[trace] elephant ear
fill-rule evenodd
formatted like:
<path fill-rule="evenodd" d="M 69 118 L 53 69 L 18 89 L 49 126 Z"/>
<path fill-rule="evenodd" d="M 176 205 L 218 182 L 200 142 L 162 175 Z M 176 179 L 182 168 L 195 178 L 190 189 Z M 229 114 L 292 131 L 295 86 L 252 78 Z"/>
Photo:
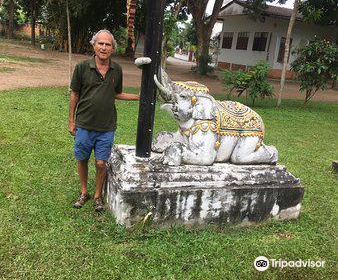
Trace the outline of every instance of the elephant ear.
<path fill-rule="evenodd" d="M 192 109 L 192 118 L 196 120 L 212 120 L 214 117 L 214 103 L 212 99 L 208 97 L 204 97 L 199 96 L 198 98 L 197 96 L 197 101 L 195 105 Z"/>

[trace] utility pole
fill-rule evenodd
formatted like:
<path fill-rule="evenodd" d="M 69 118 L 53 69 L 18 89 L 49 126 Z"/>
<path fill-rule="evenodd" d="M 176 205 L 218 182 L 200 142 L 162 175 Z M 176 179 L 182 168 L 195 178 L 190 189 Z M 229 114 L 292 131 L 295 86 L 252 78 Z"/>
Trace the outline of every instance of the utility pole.
<path fill-rule="evenodd" d="M 166 0 L 148 0 L 147 9 L 147 19 L 145 39 L 144 52 L 144 57 L 150 57 L 152 61 L 151 63 L 143 66 L 142 71 L 141 91 L 140 98 L 138 120 L 138 124 L 136 144 L 136 156 L 145 158 L 150 157 L 153 131 L 156 97 L 156 86 L 153 77 L 157 73 L 160 66 L 163 25 L 163 21 L 165 4 Z"/>

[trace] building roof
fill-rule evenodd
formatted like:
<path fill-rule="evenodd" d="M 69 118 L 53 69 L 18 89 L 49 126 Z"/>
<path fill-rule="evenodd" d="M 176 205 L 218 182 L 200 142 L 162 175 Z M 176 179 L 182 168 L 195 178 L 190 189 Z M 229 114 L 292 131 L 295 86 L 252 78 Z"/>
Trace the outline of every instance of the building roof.
<path fill-rule="evenodd" d="M 288 19 L 290 19 L 292 13 L 292 9 L 288 9 L 288 8 L 274 6 L 268 5 L 267 9 L 263 12 L 263 15 L 280 17 Z M 297 20 L 302 20 L 302 14 L 298 12 L 297 13 L 297 17 L 296 15 Z"/>
<path fill-rule="evenodd" d="M 262 13 L 263 16 L 277 17 L 278 18 L 290 19 L 292 13 L 292 9 L 284 8 L 285 7 L 280 7 L 269 5 L 267 5 L 267 7 Z M 243 7 L 245 7 L 245 5 L 246 1 L 240 0 L 233 0 L 221 8 L 220 13 L 231 5 L 235 3 Z M 301 13 L 297 13 L 297 15 L 296 20 L 301 21 L 302 19 L 302 15 Z"/>

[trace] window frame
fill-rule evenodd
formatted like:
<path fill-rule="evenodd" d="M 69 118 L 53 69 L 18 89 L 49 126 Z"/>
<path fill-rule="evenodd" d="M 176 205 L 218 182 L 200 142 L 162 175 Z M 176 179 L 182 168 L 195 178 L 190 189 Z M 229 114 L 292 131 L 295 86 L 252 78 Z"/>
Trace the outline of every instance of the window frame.
<path fill-rule="evenodd" d="M 234 36 L 234 32 L 225 32 L 224 31 L 222 40 L 222 44 L 221 48 L 224 49 L 232 49 L 233 38 Z M 231 38 L 231 40 L 226 42 L 228 43 L 227 47 L 223 46 L 225 45 L 225 38 Z M 226 36 L 226 34 L 228 35 L 232 35 L 230 36 Z"/>
<path fill-rule="evenodd" d="M 266 50 L 268 40 L 269 36 L 269 32 L 255 32 L 254 34 L 254 38 L 253 42 L 252 51 L 261 51 L 265 52 Z M 265 37 L 262 35 L 266 35 Z M 263 46 L 264 44 L 264 48 Z M 258 35 L 260 36 L 257 36 Z"/>
<path fill-rule="evenodd" d="M 248 48 L 248 44 L 250 36 L 250 32 L 249 32 L 243 31 L 245 32 L 239 32 L 237 33 L 236 50 L 247 50 Z M 240 34 L 244 34 L 248 36 L 240 36 Z M 244 46 L 245 44 L 245 48 Z"/>

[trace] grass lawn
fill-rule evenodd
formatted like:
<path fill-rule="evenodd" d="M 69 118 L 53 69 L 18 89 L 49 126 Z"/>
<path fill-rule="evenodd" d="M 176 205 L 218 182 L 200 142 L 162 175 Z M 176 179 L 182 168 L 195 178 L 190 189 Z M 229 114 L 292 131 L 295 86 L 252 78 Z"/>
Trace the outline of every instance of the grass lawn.
<path fill-rule="evenodd" d="M 204 229 L 186 229 L 182 227 L 173 227 L 169 229 L 137 228 L 128 230 L 115 224 L 113 217 L 108 211 L 101 215 L 94 214 L 91 202 L 80 210 L 71 209 L 71 204 L 80 191 L 73 151 L 73 140 L 67 132 L 68 100 L 67 88 L 34 88 L 0 92 L 0 279 L 300 279 L 335 279 L 337 268 L 336 234 L 337 230 L 337 176 L 331 170 L 331 161 L 338 158 L 338 104 L 310 103 L 308 109 L 302 109 L 302 101 L 285 101 L 282 108 L 269 107 L 274 101 L 260 102 L 255 109 L 262 116 L 266 126 L 266 143 L 275 145 L 279 149 L 280 158 L 279 163 L 287 166 L 288 170 L 301 179 L 306 189 L 300 218 L 294 221 L 265 223 L 249 228 L 210 226 Z M 135 144 L 138 102 L 118 102 L 119 125 L 116 135 L 116 143 Z M 324 268 L 271 268 L 263 272 L 255 271 L 252 261 L 259 256 L 265 256 L 269 259 L 326 261 Z M 157 111 L 155 122 L 155 131 L 175 129 L 176 125 L 165 113 Z M 90 171 L 90 186 L 93 186 L 94 169 L 92 163 Z M 93 194 L 94 188 L 90 187 L 89 191 Z M 129 87 L 126 91 L 136 92 Z"/>
<path fill-rule="evenodd" d="M 15 71 L 15 68 L 9 67 L 0 67 L 0 73 L 3 72 L 11 72 Z"/>
<path fill-rule="evenodd" d="M 41 63 L 45 63 L 50 61 L 49 59 L 39 58 L 26 56 L 22 56 L 7 54 L 0 54 L 0 59 L 14 61 L 24 62 Z"/>

